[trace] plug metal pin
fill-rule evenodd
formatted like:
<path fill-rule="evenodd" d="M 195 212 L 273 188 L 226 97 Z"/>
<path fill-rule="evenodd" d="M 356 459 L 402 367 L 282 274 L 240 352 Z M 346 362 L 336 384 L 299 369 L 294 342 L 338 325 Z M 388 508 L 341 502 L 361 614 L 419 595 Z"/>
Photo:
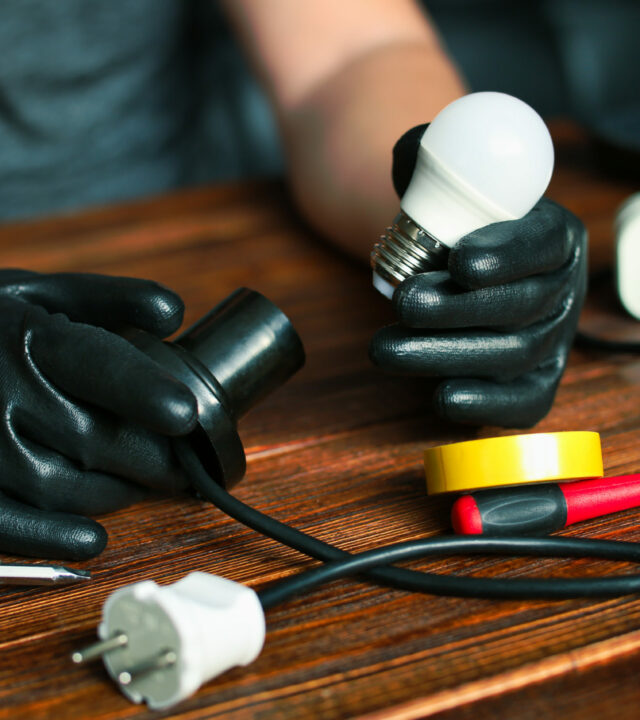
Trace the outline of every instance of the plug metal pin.
<path fill-rule="evenodd" d="M 73 662 L 79 664 L 100 658 L 104 654 L 120 648 L 125 647 L 128 643 L 128 636 L 124 633 L 118 632 L 106 639 L 95 643 L 82 649 L 72 653 L 71 658 Z"/>
<path fill-rule="evenodd" d="M 122 671 L 118 674 L 118 682 L 123 685 L 127 686 L 156 670 L 161 670 L 170 667 L 176 663 L 177 659 L 177 655 L 174 650 L 168 649 L 162 651 L 155 656 L 140 663 L 134 666 L 128 670 Z"/>

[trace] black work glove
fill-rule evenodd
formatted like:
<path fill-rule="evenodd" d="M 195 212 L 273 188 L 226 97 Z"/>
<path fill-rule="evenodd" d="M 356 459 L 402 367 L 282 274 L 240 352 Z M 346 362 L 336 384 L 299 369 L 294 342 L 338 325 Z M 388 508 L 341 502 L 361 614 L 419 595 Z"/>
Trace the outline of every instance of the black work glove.
<path fill-rule="evenodd" d="M 388 371 L 402 374 L 446 377 L 435 389 L 434 404 L 438 414 L 454 422 L 528 428 L 544 417 L 551 407 L 571 346 L 586 291 L 587 273 L 587 234 L 581 222 L 572 213 L 544 197 L 523 219 L 492 224 L 463 237 L 448 254 L 448 270 L 429 272 L 410 277 L 397 287 L 391 300 L 400 323 L 378 330 L 369 346 L 372 362 Z M 419 142 L 426 125 L 408 131 L 394 147 L 393 178 L 396 191 L 402 197 L 413 173 Z"/>
<path fill-rule="evenodd" d="M 99 523 L 81 516 L 120 508 L 143 497 L 152 489 L 174 493 L 186 485 L 167 436 L 185 435 L 194 428 L 197 417 L 196 401 L 188 389 L 115 332 L 134 327 L 165 338 L 182 324 L 183 303 L 176 294 L 152 281 L 95 275 L 71 274 L 44 275 L 22 270 L 0 270 L 0 398 L 3 416 L 0 431 L 0 551 L 42 557 L 83 558 L 95 556 L 104 548 L 108 536 Z"/>

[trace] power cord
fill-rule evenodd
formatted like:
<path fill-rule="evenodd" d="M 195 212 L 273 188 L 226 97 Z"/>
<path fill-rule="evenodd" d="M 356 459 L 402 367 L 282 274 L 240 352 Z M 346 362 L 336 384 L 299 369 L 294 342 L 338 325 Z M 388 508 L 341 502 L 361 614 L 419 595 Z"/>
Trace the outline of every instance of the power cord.
<path fill-rule="evenodd" d="M 318 568 L 306 571 L 268 587 L 257 594 L 265 610 L 321 585 L 347 576 L 360 574 L 372 568 L 412 559 L 435 555 L 470 554 L 494 554 L 539 557 L 587 557 L 640 562 L 640 544 L 611 541 L 585 540 L 566 538 L 494 538 L 444 537 L 399 543 L 352 555 L 344 560 L 327 563 Z M 580 597 L 614 597 L 626 594 L 640 592 L 640 575 L 608 576 L 597 578 L 537 578 L 517 579 L 440 576 L 435 574 L 419 573 L 426 579 L 422 592 L 433 594 L 444 594 L 442 580 L 451 581 L 447 595 L 493 599 L 564 599 Z M 436 589 L 435 593 L 428 589 L 432 581 Z"/>
<path fill-rule="evenodd" d="M 175 445 L 179 460 L 201 495 L 231 517 L 262 534 L 310 556 L 331 564 L 318 569 L 319 575 L 303 573 L 290 580 L 282 581 L 283 590 L 278 590 L 280 583 L 259 593 L 272 607 L 277 597 L 282 602 L 305 590 L 307 581 L 310 589 L 324 582 L 369 570 L 366 576 L 393 588 L 438 595 L 499 599 L 560 599 L 627 594 L 640 591 L 640 576 L 587 579 L 514 579 L 459 577 L 383 566 L 411 558 L 442 554 L 490 554 L 574 557 L 593 557 L 634 562 L 640 562 L 640 543 L 567 538 L 536 538 L 438 537 L 386 546 L 369 552 L 353 555 L 267 516 L 235 498 L 218 484 L 204 468 L 199 458 L 186 440 L 178 440 Z M 627 586 L 619 580 L 632 580 Z"/>
<path fill-rule="evenodd" d="M 640 341 L 613 340 L 597 336 L 577 330 L 574 341 L 575 346 L 589 350 L 594 350 L 613 353 L 624 353 L 635 354 L 640 353 Z M 591 287 L 596 286 L 601 286 L 612 281 L 613 272 L 611 268 L 604 268 L 591 274 L 589 278 L 589 284 Z"/>
<path fill-rule="evenodd" d="M 394 544 L 353 555 L 267 516 L 234 498 L 209 475 L 187 440 L 179 440 L 174 444 L 180 461 L 200 493 L 222 511 L 260 533 L 325 563 L 258 591 L 227 579 L 202 572 L 192 573 L 172 585 L 160 587 L 154 581 L 144 581 L 116 590 L 105 602 L 98 643 L 73 654 L 75 663 L 100 658 L 122 692 L 134 702 L 146 701 L 151 709 L 167 708 L 191 695 L 204 683 L 234 666 L 248 664 L 257 658 L 265 641 L 264 611 L 327 582 L 355 574 L 395 588 L 439 595 L 501 599 L 562 599 L 580 597 L 609 597 L 640 592 L 640 574 L 591 578 L 488 578 L 448 576 L 393 567 L 393 563 L 435 555 L 468 554 L 496 554 L 541 557 L 590 557 L 640 563 L 640 543 L 566 538 L 543 538 L 439 537 Z"/>
<path fill-rule="evenodd" d="M 575 337 L 574 344 L 578 347 L 586 349 L 615 353 L 624 353 L 635 354 L 640 353 L 640 341 L 623 341 L 613 340 L 591 335 L 582 331 L 578 331 Z"/>

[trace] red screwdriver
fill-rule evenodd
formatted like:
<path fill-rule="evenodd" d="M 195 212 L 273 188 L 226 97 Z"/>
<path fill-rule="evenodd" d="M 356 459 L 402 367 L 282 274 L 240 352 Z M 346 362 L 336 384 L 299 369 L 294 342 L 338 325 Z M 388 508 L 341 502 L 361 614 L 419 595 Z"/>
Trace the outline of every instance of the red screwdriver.
<path fill-rule="evenodd" d="M 580 521 L 640 506 L 640 473 L 620 476 L 561 483 L 542 483 L 503 489 L 485 490 L 462 496 L 456 500 L 452 508 L 451 517 L 453 528 L 457 534 L 481 534 L 497 536 L 546 534 Z"/>

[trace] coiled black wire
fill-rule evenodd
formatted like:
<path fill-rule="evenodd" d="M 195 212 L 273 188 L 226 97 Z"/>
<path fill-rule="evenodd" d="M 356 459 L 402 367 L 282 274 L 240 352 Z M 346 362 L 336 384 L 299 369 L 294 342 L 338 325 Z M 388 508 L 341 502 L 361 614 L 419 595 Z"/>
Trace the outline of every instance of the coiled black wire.
<path fill-rule="evenodd" d="M 576 334 L 574 342 L 577 347 L 589 350 L 594 350 L 613 353 L 634 354 L 640 353 L 640 341 L 611 340 L 604 338 L 590 335 L 579 330 Z"/>
<path fill-rule="evenodd" d="M 640 575 L 609 576 L 594 578 L 518 578 L 514 579 L 449 576 L 386 566 L 404 560 L 438 554 L 497 554 L 534 556 L 587 557 L 634 562 L 640 562 L 640 543 L 567 538 L 524 538 L 440 537 L 395 544 L 353 555 L 276 520 L 252 508 L 233 497 L 210 476 L 187 440 L 175 440 L 175 449 L 186 472 L 201 495 L 234 519 L 264 535 L 326 563 L 322 566 L 302 573 L 262 590 L 259 596 L 265 610 L 317 585 L 350 575 L 364 575 L 380 584 L 404 590 L 446 596 L 504 599 L 563 599 L 581 597 L 609 597 L 640 592 Z"/>

